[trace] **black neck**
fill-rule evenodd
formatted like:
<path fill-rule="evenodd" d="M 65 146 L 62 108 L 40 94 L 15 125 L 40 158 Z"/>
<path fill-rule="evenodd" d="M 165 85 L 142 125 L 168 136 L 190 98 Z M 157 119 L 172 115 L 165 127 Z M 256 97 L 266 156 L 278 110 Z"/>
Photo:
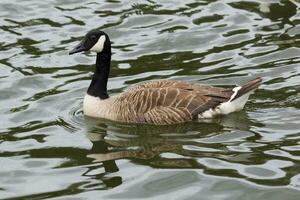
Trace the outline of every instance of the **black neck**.
<path fill-rule="evenodd" d="M 88 89 L 87 93 L 92 96 L 98 97 L 101 99 L 105 99 L 109 97 L 109 96 L 107 93 L 107 85 L 110 68 L 111 56 L 111 52 L 109 51 L 105 51 L 107 52 L 102 52 L 97 54 L 96 67 L 91 83 Z"/>

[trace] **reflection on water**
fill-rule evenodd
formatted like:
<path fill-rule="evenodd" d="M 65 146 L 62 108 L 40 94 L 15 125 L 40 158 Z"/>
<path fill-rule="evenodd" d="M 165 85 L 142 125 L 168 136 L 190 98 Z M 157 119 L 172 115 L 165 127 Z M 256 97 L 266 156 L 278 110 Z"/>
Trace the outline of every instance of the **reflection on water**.
<path fill-rule="evenodd" d="M 102 199 L 127 199 L 138 198 L 167 199 L 298 199 L 300 186 L 299 164 L 300 156 L 300 131 L 299 36 L 299 2 L 295 0 L 249 1 L 228 0 L 222 1 L 135 1 L 56 1 L 14 1 L 2 0 L 0 4 L 0 141 L 0 199 L 14 198 L 35 199 L 93 199 L 97 196 Z M 90 54 L 73 57 L 67 56 L 68 50 L 76 44 L 87 31 L 94 28 L 99 28 L 107 32 L 112 39 L 113 57 L 109 90 L 112 95 L 132 84 L 153 79 L 177 79 L 228 87 L 245 82 L 257 76 L 263 77 L 264 83 L 250 99 L 244 111 L 215 119 L 170 126 L 157 127 L 147 125 L 119 124 L 114 122 L 84 117 L 81 110 L 83 97 L 91 77 L 95 56 Z"/>
<path fill-rule="evenodd" d="M 99 152 L 92 151 L 87 157 L 94 159 L 94 162 L 102 162 L 106 171 L 110 170 L 114 171 L 117 165 L 111 165 L 112 168 L 106 169 L 104 163 L 114 160 L 123 159 L 129 159 L 137 164 L 148 165 L 155 168 L 181 168 L 202 169 L 208 174 L 216 174 L 215 170 L 210 168 L 217 168 L 219 175 L 224 176 L 248 178 L 255 182 L 274 185 L 269 180 L 277 179 L 277 173 L 266 169 L 265 172 L 273 173 L 273 176 L 267 173 L 263 179 L 260 177 L 264 176 L 264 163 L 268 162 L 269 158 L 261 158 L 261 154 L 252 151 L 253 148 L 258 150 L 266 145 L 256 142 L 261 137 L 254 133 L 243 131 L 243 129 L 248 130 L 251 125 L 260 127 L 264 125 L 257 122 L 252 122 L 246 119 L 247 116 L 241 114 L 239 115 L 230 115 L 225 118 L 214 119 L 215 122 L 192 123 L 169 126 L 158 127 L 149 125 L 113 125 L 109 122 L 106 124 L 96 124 L 104 130 L 102 134 L 90 132 L 87 136 L 93 142 L 93 146 L 92 150 L 99 149 Z M 263 171 L 259 177 L 255 177 L 255 172 L 251 172 L 252 166 L 248 169 L 247 165 L 257 165 L 258 171 Z M 236 166 L 229 163 L 240 163 Z M 240 173 L 240 168 L 243 168 L 243 174 Z M 106 151 L 108 146 L 111 151 Z M 223 166 L 228 164 L 228 168 Z M 247 139 L 247 143 L 243 142 Z"/>

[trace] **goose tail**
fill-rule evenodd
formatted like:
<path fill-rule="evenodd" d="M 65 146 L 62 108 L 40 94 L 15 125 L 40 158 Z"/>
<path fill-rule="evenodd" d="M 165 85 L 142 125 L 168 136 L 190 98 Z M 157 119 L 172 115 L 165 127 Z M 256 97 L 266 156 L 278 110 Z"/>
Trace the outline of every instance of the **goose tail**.
<path fill-rule="evenodd" d="M 260 77 L 255 78 L 255 79 L 248 82 L 242 86 L 236 87 L 232 90 L 235 92 L 232 96 L 230 100 L 231 102 L 234 101 L 239 98 L 245 95 L 249 96 L 254 90 L 258 88 L 262 81 L 262 78 Z"/>
<path fill-rule="evenodd" d="M 219 109 L 219 113 L 222 114 L 228 114 L 233 112 L 238 111 L 243 109 L 250 95 L 258 88 L 262 81 L 263 80 L 259 77 L 255 79 L 248 82 L 242 86 L 238 86 L 232 89 L 233 93 L 234 92 L 228 101 L 221 104 L 220 103 Z"/>

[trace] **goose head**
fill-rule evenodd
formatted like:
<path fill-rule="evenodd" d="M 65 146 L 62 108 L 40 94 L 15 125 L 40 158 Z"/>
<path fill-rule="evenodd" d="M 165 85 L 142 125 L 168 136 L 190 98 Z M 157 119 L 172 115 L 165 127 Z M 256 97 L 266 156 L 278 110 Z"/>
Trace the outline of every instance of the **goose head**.
<path fill-rule="evenodd" d="M 70 55 L 73 54 L 86 51 L 94 52 L 98 53 L 105 52 L 110 52 L 111 50 L 111 45 L 110 40 L 108 36 L 105 32 L 98 30 L 93 30 L 89 32 L 88 32 L 83 39 L 74 49 L 69 52 Z"/>

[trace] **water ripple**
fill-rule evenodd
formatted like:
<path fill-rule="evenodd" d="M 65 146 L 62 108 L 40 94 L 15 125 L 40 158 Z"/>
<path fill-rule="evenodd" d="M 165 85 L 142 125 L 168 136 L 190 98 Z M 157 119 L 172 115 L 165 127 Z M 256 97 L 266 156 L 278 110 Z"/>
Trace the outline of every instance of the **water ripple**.
<path fill-rule="evenodd" d="M 113 198 L 194 199 L 276 199 L 298 199 L 300 187 L 299 166 L 300 153 L 299 121 L 300 115 L 299 20 L 298 1 L 241 1 L 237 0 L 215 1 L 173 1 L 151 0 L 134 2 L 109 0 L 101 2 L 91 1 L 31 1 L 2 0 L 0 8 L 0 95 L 0 163 L 6 163 L 0 166 L 0 198 L 75 199 Z M 178 79 L 230 87 L 257 76 L 263 77 L 264 83 L 250 99 L 245 110 L 225 117 L 173 126 L 160 127 L 120 124 L 105 120 L 85 117 L 82 112 L 82 101 L 93 70 L 94 56 L 90 54 L 68 57 L 68 51 L 77 44 L 86 32 L 95 28 L 101 28 L 110 35 L 112 42 L 113 59 L 108 88 L 111 94 L 118 93 L 124 88 L 138 82 L 155 79 Z"/>

